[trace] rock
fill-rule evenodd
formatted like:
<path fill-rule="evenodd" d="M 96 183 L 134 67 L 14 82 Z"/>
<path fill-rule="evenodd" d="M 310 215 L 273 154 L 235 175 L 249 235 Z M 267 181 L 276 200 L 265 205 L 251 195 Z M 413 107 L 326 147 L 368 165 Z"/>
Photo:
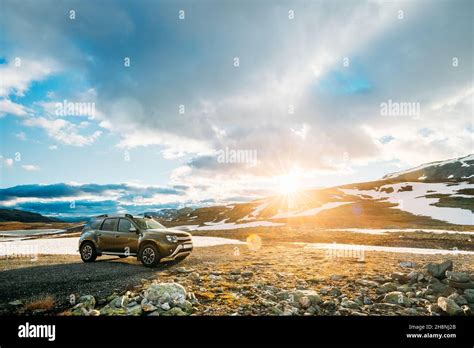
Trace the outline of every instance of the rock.
<path fill-rule="evenodd" d="M 89 311 L 95 307 L 95 300 L 94 296 L 90 295 L 87 295 L 79 297 L 79 303 L 82 303 L 82 306 Z"/>
<path fill-rule="evenodd" d="M 141 303 L 142 311 L 145 312 L 152 312 L 156 310 L 158 308 L 152 304 L 145 298 L 144 298 Z"/>
<path fill-rule="evenodd" d="M 322 302 L 321 298 L 317 292 L 312 290 L 297 290 L 295 294 L 298 299 L 302 297 L 307 297 L 310 301 L 312 305 L 317 305 L 321 303 Z"/>
<path fill-rule="evenodd" d="M 464 298 L 470 303 L 474 303 L 474 289 L 466 289 L 463 294 Z"/>
<path fill-rule="evenodd" d="M 468 305 L 464 305 L 462 306 L 461 307 L 461 308 L 464 314 L 469 316 L 472 315 L 472 311 L 470 307 Z"/>
<path fill-rule="evenodd" d="M 15 307 L 23 305 L 23 302 L 19 300 L 15 300 L 8 303 L 11 306 L 15 306 Z"/>
<path fill-rule="evenodd" d="M 192 270 L 187 269 L 184 267 L 179 267 L 175 270 L 177 273 L 184 274 L 191 273 L 192 271 Z"/>
<path fill-rule="evenodd" d="M 469 282 L 470 280 L 470 278 L 468 274 L 464 272 L 457 272 L 447 271 L 446 274 L 448 281 L 461 282 Z"/>
<path fill-rule="evenodd" d="M 437 303 L 440 308 L 446 313 L 450 315 L 458 315 L 463 313 L 463 310 L 458 306 L 454 300 L 444 297 L 439 297 Z"/>
<path fill-rule="evenodd" d="M 433 316 L 439 316 L 444 313 L 443 312 L 440 307 L 436 304 L 429 304 L 427 308 L 430 315 Z"/>
<path fill-rule="evenodd" d="M 412 268 L 416 267 L 416 264 L 414 262 L 408 261 L 403 261 L 399 263 L 400 266 L 404 268 Z"/>
<path fill-rule="evenodd" d="M 133 306 L 127 308 L 127 315 L 134 316 L 140 316 L 142 313 L 142 309 L 141 305 L 137 304 Z"/>
<path fill-rule="evenodd" d="M 411 301 L 410 299 L 401 292 L 399 291 L 394 291 L 387 293 L 384 297 L 383 301 L 386 303 L 401 305 L 406 306 L 410 306 L 412 302 Z"/>
<path fill-rule="evenodd" d="M 452 271 L 453 267 L 453 263 L 450 259 L 446 261 L 438 264 L 429 263 L 431 264 L 426 265 L 426 269 L 429 274 L 436 278 L 440 279 L 444 279 L 446 276 L 446 271 Z"/>
<path fill-rule="evenodd" d="M 400 291 L 406 293 L 411 291 L 412 289 L 409 284 L 404 284 L 402 285 L 398 287 L 397 286 L 397 291 Z"/>
<path fill-rule="evenodd" d="M 411 283 L 418 282 L 424 279 L 424 277 L 423 273 L 416 271 L 413 270 L 413 271 L 408 274 L 407 277 L 408 279 Z"/>
<path fill-rule="evenodd" d="M 192 281 L 197 282 L 201 281 L 200 274 L 197 272 L 192 272 L 189 277 Z"/>
<path fill-rule="evenodd" d="M 289 316 L 298 315 L 298 308 L 291 306 L 285 306 L 283 310 L 283 315 L 285 316 Z"/>
<path fill-rule="evenodd" d="M 170 303 L 164 303 L 159 307 L 162 309 L 166 311 L 170 310 L 171 308 L 169 304 Z"/>
<path fill-rule="evenodd" d="M 425 293 L 428 295 L 434 295 L 449 296 L 455 290 L 440 282 L 438 282 L 436 283 L 429 284 L 427 288 Z"/>
<path fill-rule="evenodd" d="M 109 305 L 107 305 L 100 309 L 100 315 L 111 316 L 124 315 L 126 314 L 126 310 L 123 308 L 114 308 L 111 306 Z"/>
<path fill-rule="evenodd" d="M 332 311 L 336 309 L 336 305 L 334 301 L 330 300 L 327 300 L 323 302 L 321 306 L 327 310 Z"/>
<path fill-rule="evenodd" d="M 254 273 L 251 271 L 245 271 L 241 273 L 241 276 L 244 278 L 249 278 L 253 277 Z"/>
<path fill-rule="evenodd" d="M 364 295 L 363 301 L 364 305 L 372 305 L 373 303 L 373 302 L 369 297 L 365 296 Z"/>
<path fill-rule="evenodd" d="M 474 283 L 473 281 L 465 282 L 457 282 L 452 280 L 448 280 L 447 282 L 451 287 L 459 289 L 474 289 Z"/>
<path fill-rule="evenodd" d="M 335 287 L 334 287 L 329 290 L 328 294 L 333 297 L 337 297 L 341 295 L 342 293 L 339 288 Z"/>
<path fill-rule="evenodd" d="M 363 286 L 371 287 L 375 287 L 380 286 L 378 285 L 380 284 L 375 281 L 363 279 L 359 280 L 356 280 L 356 283 Z"/>
<path fill-rule="evenodd" d="M 401 283 L 405 283 L 409 280 L 408 279 L 407 275 L 404 274 L 400 272 L 395 272 L 391 274 L 391 279 L 394 280 L 395 280 Z"/>
<path fill-rule="evenodd" d="M 146 289 L 144 297 L 151 303 L 156 306 L 160 306 L 165 303 L 173 304 L 182 302 L 186 300 L 186 291 L 182 285 L 175 283 L 161 283 L 159 284 L 155 284 Z"/>
<path fill-rule="evenodd" d="M 181 308 L 178 307 L 174 307 L 167 311 L 165 311 L 160 313 L 160 315 L 167 316 L 183 316 L 188 315 L 184 312 L 183 312 Z"/>
<path fill-rule="evenodd" d="M 341 306 L 344 307 L 355 309 L 358 309 L 359 307 L 359 305 L 354 301 L 347 299 L 349 298 L 344 298 L 341 302 Z"/>
<path fill-rule="evenodd" d="M 119 296 L 115 293 L 114 293 L 110 295 L 106 298 L 106 302 L 110 302 L 109 303 L 111 302 Z"/>
<path fill-rule="evenodd" d="M 299 303 L 302 308 L 305 309 L 309 308 L 311 305 L 311 301 L 307 296 L 303 296 L 299 298 Z"/>
<path fill-rule="evenodd" d="M 72 315 L 77 316 L 87 316 L 89 315 L 89 311 L 86 309 L 82 303 L 77 303 L 73 308 L 71 312 Z"/>
<path fill-rule="evenodd" d="M 331 275 L 330 278 L 330 280 L 334 281 L 338 281 L 343 279 L 343 276 L 339 275 Z"/>
<path fill-rule="evenodd" d="M 230 274 L 233 275 L 239 275 L 241 274 L 241 270 L 239 269 L 234 269 L 230 271 Z"/>
<path fill-rule="evenodd" d="M 177 304 L 178 307 L 182 309 L 185 313 L 192 313 L 193 311 L 193 306 L 190 301 L 185 300 L 185 301 L 182 302 Z"/>
<path fill-rule="evenodd" d="M 279 306 L 273 306 L 275 307 L 270 307 L 269 310 L 269 315 L 283 316 L 281 315 L 283 315 L 283 311 L 279 308 L 277 307 Z"/>
<path fill-rule="evenodd" d="M 448 295 L 448 300 L 449 299 L 453 300 L 456 304 L 460 306 L 469 304 L 465 297 L 457 293 L 454 293 L 449 296 Z"/>
<path fill-rule="evenodd" d="M 100 316 L 100 311 L 96 309 L 92 309 L 94 310 L 89 311 L 89 315 L 92 316 Z"/>
<path fill-rule="evenodd" d="M 388 282 L 383 284 L 376 289 L 376 292 L 380 294 L 396 291 L 398 286 L 397 284 L 390 282 Z"/>
<path fill-rule="evenodd" d="M 114 300 L 109 303 L 110 306 L 116 308 L 123 308 L 127 307 L 129 302 L 129 298 L 127 296 L 123 295 L 123 296 L 116 297 Z"/>

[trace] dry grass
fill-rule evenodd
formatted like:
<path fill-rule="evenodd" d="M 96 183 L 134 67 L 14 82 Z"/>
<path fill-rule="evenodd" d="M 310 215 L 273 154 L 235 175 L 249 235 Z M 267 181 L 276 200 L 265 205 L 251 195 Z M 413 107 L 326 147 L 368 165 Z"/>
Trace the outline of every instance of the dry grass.
<path fill-rule="evenodd" d="M 23 307 L 23 311 L 28 312 L 36 310 L 42 310 L 46 311 L 53 310 L 55 307 L 55 299 L 51 296 L 47 296 L 42 298 L 34 300 L 28 303 Z"/>

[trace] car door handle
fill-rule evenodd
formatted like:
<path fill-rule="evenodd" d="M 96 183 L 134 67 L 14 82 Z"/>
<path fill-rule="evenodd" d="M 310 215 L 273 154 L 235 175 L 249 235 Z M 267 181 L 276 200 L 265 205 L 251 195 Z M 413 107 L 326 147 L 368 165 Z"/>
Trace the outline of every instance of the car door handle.
<path fill-rule="evenodd" d="M 115 238 L 119 238 L 119 235 L 115 235 Z"/>

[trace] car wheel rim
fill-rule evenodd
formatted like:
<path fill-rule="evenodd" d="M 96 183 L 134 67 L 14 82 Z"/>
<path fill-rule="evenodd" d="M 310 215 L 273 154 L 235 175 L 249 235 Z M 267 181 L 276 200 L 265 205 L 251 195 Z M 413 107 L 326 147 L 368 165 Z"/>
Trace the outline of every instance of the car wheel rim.
<path fill-rule="evenodd" d="M 87 245 L 83 247 L 82 252 L 83 258 L 87 260 L 90 259 L 90 258 L 92 254 L 92 249 L 90 245 Z"/>
<path fill-rule="evenodd" d="M 145 264 L 150 264 L 154 261 L 155 257 L 155 253 L 153 249 L 151 248 L 146 248 L 143 250 L 142 257 L 142 258 Z"/>

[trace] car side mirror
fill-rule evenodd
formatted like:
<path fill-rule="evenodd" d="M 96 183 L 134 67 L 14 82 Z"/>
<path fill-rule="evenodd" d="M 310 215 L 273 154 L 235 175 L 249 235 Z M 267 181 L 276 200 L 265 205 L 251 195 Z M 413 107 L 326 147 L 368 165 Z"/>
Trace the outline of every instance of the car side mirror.
<path fill-rule="evenodd" d="M 137 229 L 136 228 L 132 226 L 133 227 L 130 227 L 129 231 L 132 232 L 137 232 Z"/>

